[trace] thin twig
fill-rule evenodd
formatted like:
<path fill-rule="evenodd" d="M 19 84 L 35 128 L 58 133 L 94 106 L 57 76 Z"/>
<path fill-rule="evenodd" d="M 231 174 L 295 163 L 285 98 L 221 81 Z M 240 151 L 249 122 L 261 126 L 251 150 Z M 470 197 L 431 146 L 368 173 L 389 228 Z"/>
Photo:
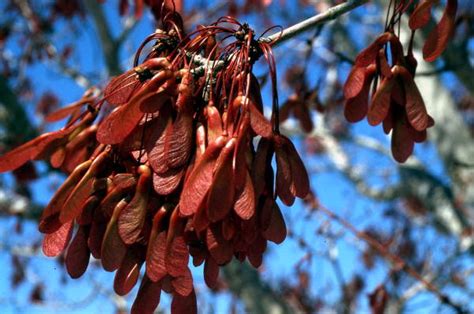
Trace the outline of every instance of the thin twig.
<path fill-rule="evenodd" d="M 129 18 L 124 22 L 124 27 L 122 31 L 115 40 L 114 43 L 117 48 L 117 49 L 122 46 L 122 45 L 125 41 L 130 35 L 133 30 L 134 30 L 136 26 L 138 21 L 134 18 Z"/>
<path fill-rule="evenodd" d="M 453 302 L 450 297 L 440 291 L 436 286 L 421 275 L 412 267 L 406 263 L 403 259 L 387 250 L 381 243 L 367 234 L 358 230 L 357 228 L 348 221 L 320 204 L 316 208 L 333 220 L 339 223 L 352 233 L 358 238 L 365 242 L 393 265 L 394 270 L 402 270 L 411 276 L 423 285 L 428 290 L 432 292 L 440 301 L 440 302 L 449 306 L 454 309 L 458 313 L 467 313 L 467 311 L 460 305 Z"/>
<path fill-rule="evenodd" d="M 43 32 L 39 31 L 38 26 L 33 22 L 39 20 L 39 16 L 36 16 L 28 1 L 24 0 L 16 0 L 14 3 L 18 8 L 21 14 L 27 22 L 28 28 L 31 33 L 32 46 L 36 46 L 41 47 L 45 50 L 52 61 L 56 61 L 61 71 L 66 75 L 70 77 L 80 86 L 87 88 L 92 87 L 90 82 L 85 75 L 81 74 L 78 70 L 74 68 L 69 66 L 66 61 L 62 59 L 58 52 L 56 48 L 50 40 Z"/>
<path fill-rule="evenodd" d="M 274 46 L 278 45 L 306 31 L 335 19 L 340 16 L 370 1 L 368 0 L 349 0 L 349 1 L 333 7 L 322 13 L 314 16 L 305 20 L 285 29 L 281 32 L 274 34 L 260 40 L 272 42 Z"/>

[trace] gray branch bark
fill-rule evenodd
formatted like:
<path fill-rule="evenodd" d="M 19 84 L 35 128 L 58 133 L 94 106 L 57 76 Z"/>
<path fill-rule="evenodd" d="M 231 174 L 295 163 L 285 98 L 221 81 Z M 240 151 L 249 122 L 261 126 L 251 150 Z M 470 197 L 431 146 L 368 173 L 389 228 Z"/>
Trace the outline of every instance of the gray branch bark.
<path fill-rule="evenodd" d="M 84 3 L 88 11 L 91 15 L 99 36 L 99 40 L 102 46 L 103 50 L 104 58 L 109 75 L 113 76 L 121 73 L 119 58 L 119 46 L 115 40 L 113 36 L 104 13 L 102 5 L 96 0 L 84 0 Z"/>
<path fill-rule="evenodd" d="M 282 43 L 302 33 L 315 28 L 317 26 L 327 23 L 352 10 L 368 2 L 370 0 L 349 0 L 341 4 L 335 6 L 320 14 L 314 16 L 292 26 L 285 29 L 281 32 L 270 36 L 264 39 L 274 43 L 274 46 Z"/>

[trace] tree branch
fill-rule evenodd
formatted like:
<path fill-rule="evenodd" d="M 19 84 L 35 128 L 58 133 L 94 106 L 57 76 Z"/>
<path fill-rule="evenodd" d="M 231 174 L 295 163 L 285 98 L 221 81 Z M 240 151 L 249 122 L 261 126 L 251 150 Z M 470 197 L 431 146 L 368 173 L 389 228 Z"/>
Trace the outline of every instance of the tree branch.
<path fill-rule="evenodd" d="M 111 29 L 110 29 L 101 4 L 96 0 L 84 0 L 84 3 L 87 9 L 90 13 L 92 17 L 98 33 L 99 35 L 99 40 L 103 48 L 104 57 L 109 75 L 113 76 L 118 74 L 121 72 L 119 58 L 118 50 L 118 46 L 112 35 Z"/>
<path fill-rule="evenodd" d="M 370 247 L 376 251 L 383 257 L 392 264 L 393 269 L 397 271 L 402 270 L 421 283 L 427 290 L 432 292 L 438 299 L 442 303 L 451 307 L 456 313 L 463 314 L 468 312 L 462 306 L 452 301 L 451 298 L 439 290 L 432 282 L 427 280 L 412 267 L 405 262 L 402 258 L 392 253 L 382 244 L 364 232 L 359 231 L 356 227 L 339 215 L 319 204 L 317 209 L 333 220 L 337 222 L 353 234 L 359 239 L 367 243 Z"/>
<path fill-rule="evenodd" d="M 267 37 L 261 40 L 266 41 L 273 42 L 273 46 L 278 45 L 306 31 L 335 19 L 340 16 L 370 1 L 368 0 L 350 0 L 346 2 L 335 6 L 320 14 L 314 16 L 292 26 L 285 29 L 281 32 Z"/>

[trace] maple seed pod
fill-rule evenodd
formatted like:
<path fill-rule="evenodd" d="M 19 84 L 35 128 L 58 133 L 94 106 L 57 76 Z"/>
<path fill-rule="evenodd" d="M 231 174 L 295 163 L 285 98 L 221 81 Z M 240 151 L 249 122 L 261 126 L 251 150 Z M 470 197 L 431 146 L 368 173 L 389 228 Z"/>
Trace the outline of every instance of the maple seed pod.
<path fill-rule="evenodd" d="M 212 182 L 212 177 L 215 163 L 220 152 L 226 143 L 226 137 L 221 136 L 211 143 L 210 143 L 205 152 L 202 156 L 200 161 L 193 169 L 189 177 L 186 181 L 180 198 L 179 209 L 182 216 L 189 216 L 197 212 L 197 210 L 202 202 L 203 202 Z"/>
<path fill-rule="evenodd" d="M 403 45 L 394 30 L 399 29 L 401 21 L 398 17 L 406 13 L 410 6 L 406 5 L 397 6 L 388 12 L 384 33 L 365 49 L 358 54 L 353 67 L 344 85 L 344 96 L 346 101 L 344 111 L 344 115 L 349 122 L 356 122 L 361 120 L 367 115 L 369 124 L 377 125 L 383 122 L 383 127 L 385 134 L 393 131 L 391 145 L 393 157 L 399 162 L 404 162 L 413 151 L 414 142 L 423 142 L 426 138 L 426 129 L 434 124 L 426 109 L 420 92 L 414 81 L 417 63 L 413 50 L 415 31 L 428 25 L 431 18 L 431 10 L 436 1 L 430 0 L 424 0 L 419 3 L 410 15 L 408 25 L 413 32 L 405 55 Z M 423 57 L 425 61 L 432 62 L 436 60 L 446 48 L 448 43 L 454 32 L 456 24 L 457 0 L 448 0 L 441 18 L 435 27 L 429 33 L 423 47 Z M 369 68 L 375 65 L 377 70 L 373 78 L 367 79 Z M 373 97 L 369 108 L 366 108 L 371 86 Z M 292 200 L 286 197 L 286 203 Z M 387 60 L 391 60 L 391 67 Z M 285 199 L 282 188 L 281 193 Z M 377 84 L 380 78 L 381 84 Z"/>
<path fill-rule="evenodd" d="M 107 144 L 117 144 L 123 141 L 133 130 L 137 126 L 144 114 L 140 107 L 140 105 L 144 99 L 155 93 L 164 83 L 174 75 L 170 70 L 164 70 L 159 72 L 139 90 L 137 92 L 127 103 L 115 109 L 105 120 L 101 122 L 97 131 L 97 139 L 100 143 Z"/>
<path fill-rule="evenodd" d="M 124 242 L 129 245 L 136 242 L 144 225 L 151 185 L 152 174 L 150 168 L 145 165 L 141 165 L 138 169 L 139 177 L 134 195 L 131 201 L 121 212 L 118 218 L 118 229 L 120 236 Z"/>
<path fill-rule="evenodd" d="M 205 108 L 207 127 L 207 139 L 208 143 L 212 143 L 213 142 L 221 135 L 222 135 L 222 128 L 223 130 L 222 120 L 221 116 L 217 108 L 210 102 L 206 108 Z"/>
<path fill-rule="evenodd" d="M 82 178 L 92 164 L 92 160 L 89 160 L 77 166 L 74 170 L 66 180 L 60 187 L 56 192 L 44 210 L 41 216 L 39 224 L 39 228 L 40 232 L 45 233 L 51 233 L 59 229 L 62 224 L 59 219 L 59 214 L 64 206 L 69 196 L 78 183 Z"/>
<path fill-rule="evenodd" d="M 82 206 L 90 195 L 95 192 L 94 185 L 94 178 L 103 170 L 108 159 L 111 155 L 111 147 L 107 147 L 98 157 L 93 160 L 89 168 L 80 181 L 79 181 L 66 200 L 59 216 L 59 220 L 63 223 L 69 222 L 79 216 L 81 212 Z"/>
<path fill-rule="evenodd" d="M 215 222 L 224 218 L 229 212 L 233 206 L 235 191 L 234 178 L 232 164 L 234 152 L 237 140 L 233 137 L 225 145 L 216 161 L 215 170 L 213 177 L 211 186 L 209 188 L 209 194 L 207 200 L 207 211 L 208 217 L 211 222 Z"/>
<path fill-rule="evenodd" d="M 384 78 L 382 82 L 378 88 L 375 94 L 372 98 L 367 115 L 369 124 L 373 126 L 380 124 L 386 117 L 388 113 L 390 105 L 390 101 L 393 87 L 396 81 L 395 78 Z"/>
<path fill-rule="evenodd" d="M 170 168 L 178 168 L 184 166 L 190 157 L 193 144 L 193 114 L 192 107 L 193 103 L 192 92 L 192 76 L 189 71 L 185 71 L 178 88 L 179 93 L 175 104 L 178 112 L 175 120 L 170 128 L 167 128 L 167 134 L 165 142 L 165 153 L 167 157 L 166 162 Z"/>
<path fill-rule="evenodd" d="M 141 65 L 134 68 L 128 71 L 123 74 L 113 78 L 109 83 L 104 90 L 104 98 L 109 103 L 113 105 L 121 105 L 127 102 L 131 96 L 140 86 L 153 77 L 153 71 L 163 69 L 168 69 L 170 65 L 169 61 L 165 58 L 153 58 L 148 60 Z"/>
<path fill-rule="evenodd" d="M 88 266 L 90 257 L 90 251 L 88 247 L 87 242 L 88 232 L 87 227 L 82 226 L 78 228 L 78 229 L 74 238 L 68 248 L 65 258 L 65 262 L 67 271 L 71 278 L 78 278 L 82 276 L 85 272 Z"/>
<path fill-rule="evenodd" d="M 140 273 L 140 269 L 143 263 L 143 260 L 135 250 L 129 249 L 120 266 L 116 273 L 114 280 L 114 290 L 118 295 L 123 296 L 127 294 L 131 291 L 138 281 Z"/>
<path fill-rule="evenodd" d="M 146 274 L 149 279 L 154 282 L 159 282 L 167 273 L 165 262 L 166 246 L 166 231 L 161 231 L 155 236 L 153 241 L 149 242 L 149 246 L 146 259 Z"/>
<path fill-rule="evenodd" d="M 432 62 L 436 60 L 442 53 L 446 48 L 454 32 L 456 24 L 457 0 L 448 0 L 446 7 L 441 18 L 439 22 L 436 26 L 429 34 L 427 38 L 423 47 L 423 58 L 428 62 Z"/>
<path fill-rule="evenodd" d="M 364 85 L 366 74 L 366 68 L 364 67 L 353 67 L 344 85 L 344 90 L 343 88 L 345 98 L 348 99 L 356 97 L 361 91 Z"/>
<path fill-rule="evenodd" d="M 64 224 L 58 229 L 52 233 L 46 234 L 43 241 L 42 248 L 44 254 L 49 257 L 54 257 L 60 254 L 67 246 L 71 238 L 72 234 L 73 226 L 72 221 Z"/>
<path fill-rule="evenodd" d="M 131 310 L 131 314 L 153 313 L 160 301 L 161 292 L 162 286 L 161 282 L 154 282 L 150 280 L 147 276 L 144 276 L 137 294 L 136 298 L 133 303 Z"/>
<path fill-rule="evenodd" d="M 262 112 L 258 109 L 253 101 L 247 97 L 243 98 L 242 102 L 248 104 L 248 109 L 250 113 L 250 124 L 255 133 L 265 138 L 271 138 L 273 134 L 271 123 L 263 116 Z"/>
<path fill-rule="evenodd" d="M 164 226 L 164 221 L 168 214 L 170 210 L 172 210 L 171 206 L 173 206 L 170 204 L 164 204 L 155 214 L 153 218 L 152 224 L 152 228 L 150 233 L 146 255 L 146 259 L 148 260 L 150 253 L 151 255 L 150 251 L 152 247 L 157 235 L 163 230 Z"/>
<path fill-rule="evenodd" d="M 117 221 L 122 212 L 129 204 L 124 198 L 117 204 L 115 208 L 112 216 L 107 226 L 102 242 L 101 259 L 103 268 L 107 271 L 113 271 L 119 268 L 125 255 L 127 251 L 127 247 L 123 241 L 119 234 L 118 225 Z"/>

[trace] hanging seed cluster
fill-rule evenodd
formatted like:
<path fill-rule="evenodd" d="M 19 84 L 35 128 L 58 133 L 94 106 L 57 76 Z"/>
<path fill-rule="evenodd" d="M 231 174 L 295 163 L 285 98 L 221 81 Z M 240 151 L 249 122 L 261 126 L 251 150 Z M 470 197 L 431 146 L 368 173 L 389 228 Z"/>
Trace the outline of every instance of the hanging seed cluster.
<path fill-rule="evenodd" d="M 49 159 L 53 166 L 69 175 L 45 209 L 40 220 L 39 229 L 44 235 L 43 250 L 46 256 L 56 256 L 64 252 L 67 271 L 75 279 L 87 271 L 90 255 L 99 260 L 106 271 L 115 271 L 114 289 L 118 295 L 125 295 L 138 283 L 141 268 L 145 271 L 131 312 L 152 313 L 159 303 L 161 290 L 173 294 L 172 311 L 176 313 L 196 313 L 196 297 L 188 264 L 190 257 L 195 267 L 204 263 L 204 277 L 208 287 L 215 288 L 220 267 L 235 258 L 241 261 L 247 260 L 255 267 L 260 266 L 268 240 L 280 244 L 286 237 L 286 228 L 282 214 L 276 202 L 278 196 L 285 205 L 292 205 L 296 197 L 304 198 L 309 193 L 309 182 L 306 170 L 292 142 L 279 133 L 275 65 L 269 43 L 259 42 L 249 27 L 229 18 L 223 18 L 214 24 L 200 28 L 186 37 L 172 20 L 168 21 L 169 29 L 158 31 L 147 38 L 144 44 L 152 42 L 154 48 L 141 62 L 141 47 L 136 56 L 136 67 L 112 79 L 100 96 L 95 90 L 88 91 L 80 101 L 49 116 L 51 121 L 69 117 L 67 125 L 59 131 L 44 134 L 0 158 L 0 171 L 8 171 L 20 167 L 30 160 Z M 273 110 L 271 122 L 264 117 L 259 83 L 252 72 L 254 63 L 261 55 L 268 61 L 273 86 Z M 276 176 L 271 162 L 276 157 Z"/>
<path fill-rule="evenodd" d="M 425 141 L 427 137 L 427 128 L 434 126 L 434 120 L 429 116 L 422 97 L 414 80 L 417 65 L 417 61 L 413 54 L 414 35 L 416 30 L 426 27 L 430 21 L 432 7 L 436 1 L 432 0 L 420 1 L 410 16 L 409 21 L 411 35 L 406 55 L 398 33 L 400 26 L 400 19 L 415 1 L 411 0 L 391 0 L 384 33 L 377 38 L 373 43 L 358 55 L 344 87 L 344 95 L 346 100 L 344 115 L 349 122 L 357 122 L 367 116 L 368 123 L 373 126 L 383 123 L 383 130 L 387 135 L 393 130 L 391 141 L 392 156 L 399 162 L 405 162 L 412 153 L 415 142 L 419 143 Z M 457 0 L 448 0 L 442 17 L 437 25 L 429 34 L 423 47 L 423 58 L 429 62 L 435 61 L 445 49 L 454 31 L 457 6 Z"/>

